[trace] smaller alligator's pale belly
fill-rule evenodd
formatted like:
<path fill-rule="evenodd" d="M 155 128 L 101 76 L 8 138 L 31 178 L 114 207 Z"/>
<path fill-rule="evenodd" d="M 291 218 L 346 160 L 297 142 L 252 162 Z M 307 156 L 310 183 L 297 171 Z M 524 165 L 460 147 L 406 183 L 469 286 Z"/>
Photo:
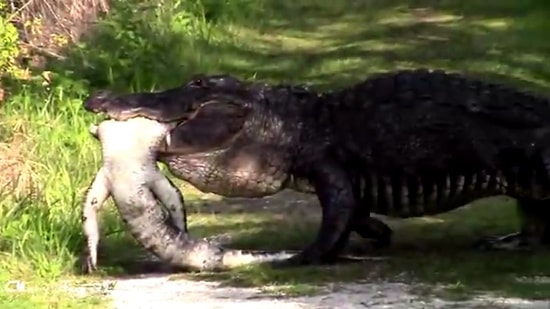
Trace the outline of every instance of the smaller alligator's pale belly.
<path fill-rule="evenodd" d="M 108 176 L 110 184 L 111 194 L 113 199 L 117 204 L 118 210 L 134 209 L 130 212 L 137 216 L 140 211 L 144 211 L 144 207 L 157 203 L 157 201 L 151 194 L 150 184 L 160 177 L 165 177 L 157 167 L 155 162 L 148 160 L 140 160 L 129 158 L 119 158 L 114 155 L 117 153 L 113 154 L 105 165 L 105 167 L 108 171 Z"/>

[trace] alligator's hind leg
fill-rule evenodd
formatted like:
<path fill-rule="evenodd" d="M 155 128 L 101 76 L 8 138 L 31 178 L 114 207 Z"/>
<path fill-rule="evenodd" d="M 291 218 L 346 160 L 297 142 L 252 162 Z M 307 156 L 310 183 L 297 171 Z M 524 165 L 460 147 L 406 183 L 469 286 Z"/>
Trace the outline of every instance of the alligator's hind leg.
<path fill-rule="evenodd" d="M 481 242 L 481 247 L 496 249 L 512 250 L 523 249 L 533 249 L 542 245 L 550 245 L 550 199 L 518 198 L 518 203 L 517 208 L 522 221 L 521 229 L 519 232 L 495 238 L 493 240 Z M 543 188 L 547 188 L 549 184 L 548 182 L 550 175 L 550 149 L 543 149 L 540 153 L 541 160 L 535 167 L 535 171 L 547 171 L 535 179 Z M 543 144 L 550 145 L 550 138 L 546 137 Z"/>
<path fill-rule="evenodd" d="M 168 211 L 170 214 L 171 221 L 173 222 L 174 226 L 184 233 L 188 233 L 186 218 L 186 214 L 184 197 L 174 183 L 166 176 L 159 172 L 157 178 L 150 182 L 150 188 L 155 196 Z"/>
<path fill-rule="evenodd" d="M 99 210 L 110 195 L 104 169 L 103 166 L 96 175 L 88 190 L 82 210 L 82 218 L 83 230 L 85 235 L 86 243 L 83 254 L 81 264 L 82 271 L 85 273 L 91 273 L 97 269 L 97 248 L 99 240 L 99 233 L 97 215 L 98 210 Z"/>
<path fill-rule="evenodd" d="M 520 231 L 502 236 L 494 237 L 489 237 L 481 240 L 476 244 L 479 248 L 501 250 L 521 250 L 534 249 L 542 245 L 550 245 L 550 231 L 549 227 L 550 221 L 550 200 L 518 199 L 518 212 L 521 218 L 522 224 Z"/>
<path fill-rule="evenodd" d="M 391 240 L 393 232 L 389 226 L 385 223 L 379 219 L 372 217 L 368 214 L 361 212 L 354 216 L 352 226 L 352 230 L 356 232 L 363 238 L 368 239 L 372 239 L 374 243 L 372 243 L 375 248 L 383 248 L 387 247 L 391 244 Z"/>

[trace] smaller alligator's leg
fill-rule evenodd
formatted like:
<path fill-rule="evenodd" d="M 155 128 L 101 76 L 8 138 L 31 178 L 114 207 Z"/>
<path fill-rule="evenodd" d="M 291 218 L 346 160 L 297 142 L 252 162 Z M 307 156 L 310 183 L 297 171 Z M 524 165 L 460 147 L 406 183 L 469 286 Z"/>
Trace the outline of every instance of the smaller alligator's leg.
<path fill-rule="evenodd" d="M 91 273 L 97 269 L 97 248 L 99 240 L 99 232 L 97 214 L 98 211 L 110 195 L 106 181 L 104 168 L 102 167 L 98 172 L 88 190 L 82 210 L 82 220 L 86 243 L 82 259 L 81 265 L 83 273 Z"/>
<path fill-rule="evenodd" d="M 155 196 L 168 211 L 170 213 L 170 217 L 174 225 L 181 231 L 185 233 L 188 233 L 186 218 L 185 202 L 183 196 L 174 183 L 168 178 L 161 174 L 160 173 L 158 178 L 150 182 L 149 186 Z"/>
<path fill-rule="evenodd" d="M 286 260 L 274 262 L 272 266 L 281 267 L 312 264 L 320 264 L 326 262 L 332 262 L 342 248 L 347 242 L 350 231 L 352 214 L 357 204 L 352 189 L 351 183 L 347 174 L 341 167 L 331 162 L 325 161 L 315 165 L 315 169 L 311 171 L 310 178 L 310 182 L 314 187 L 322 209 L 322 217 L 321 224 L 316 240 L 300 253 Z"/>
<path fill-rule="evenodd" d="M 529 250 L 534 249 L 541 245 L 550 245 L 550 201 L 544 200 L 536 200 L 518 199 L 518 212 L 522 221 L 521 231 L 501 236 L 487 237 L 476 242 L 476 247 L 481 249 L 502 250 Z"/>

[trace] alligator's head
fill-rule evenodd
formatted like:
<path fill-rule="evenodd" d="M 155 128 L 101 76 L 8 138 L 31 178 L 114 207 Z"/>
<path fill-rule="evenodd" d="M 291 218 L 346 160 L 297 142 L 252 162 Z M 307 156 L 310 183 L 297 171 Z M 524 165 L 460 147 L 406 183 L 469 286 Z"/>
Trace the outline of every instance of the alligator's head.
<path fill-rule="evenodd" d="M 103 115 L 107 118 L 117 120 L 126 120 L 131 118 L 142 117 L 166 123 L 170 123 L 176 127 L 167 138 L 166 152 L 181 155 L 225 148 L 243 135 L 258 142 L 279 144 L 295 137 L 303 120 L 299 117 L 301 105 L 298 101 L 302 101 L 312 94 L 302 87 L 289 87 L 271 86 L 260 83 L 248 83 L 230 75 L 197 75 L 189 82 L 182 86 L 163 91 L 150 93 L 116 94 L 109 91 L 99 91 L 87 98 L 84 103 L 84 110 Z"/>
<path fill-rule="evenodd" d="M 307 100 L 309 93 L 305 88 L 272 86 L 258 83 L 247 83 L 229 75 L 201 75 L 182 86 L 164 91 L 153 93 L 116 94 L 109 92 L 99 92 L 89 97 L 84 104 L 85 109 L 118 120 L 143 117 L 175 125 L 166 138 L 166 143 L 159 153 L 159 159 L 166 162 L 174 174 L 192 183 L 200 189 L 226 195 L 253 195 L 279 189 L 288 176 L 293 157 L 300 154 L 295 150 L 300 142 L 302 128 L 306 126 L 301 111 L 301 101 Z"/>
<path fill-rule="evenodd" d="M 104 115 L 108 118 L 119 120 L 126 120 L 130 118 L 143 117 L 162 122 L 180 122 L 192 118 L 205 104 L 216 103 L 222 105 L 230 105 L 234 108 L 243 109 L 256 99 L 256 93 L 247 84 L 230 75 L 197 75 L 189 82 L 181 86 L 164 91 L 148 93 L 120 94 L 105 90 L 98 91 L 87 98 L 84 103 L 84 109 L 91 112 Z"/>

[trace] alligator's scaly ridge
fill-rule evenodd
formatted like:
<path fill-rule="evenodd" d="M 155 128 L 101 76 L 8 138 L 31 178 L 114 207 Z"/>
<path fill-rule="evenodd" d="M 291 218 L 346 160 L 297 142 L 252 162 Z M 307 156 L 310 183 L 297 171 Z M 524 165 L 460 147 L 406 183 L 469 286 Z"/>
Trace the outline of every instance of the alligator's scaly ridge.
<path fill-rule="evenodd" d="M 86 273 L 96 270 L 97 260 L 97 246 L 99 238 L 97 212 L 108 197 L 112 196 L 120 214 L 132 234 L 143 246 L 169 265 L 188 270 L 211 271 L 227 269 L 247 264 L 264 262 L 287 258 L 291 254 L 283 253 L 268 253 L 248 252 L 240 250 L 228 250 L 207 241 L 194 239 L 188 234 L 183 198 L 180 192 L 158 168 L 155 161 L 155 151 L 171 126 L 143 118 L 136 118 L 126 121 L 107 120 L 90 128 L 90 132 L 102 143 L 103 165 L 95 177 L 87 193 L 83 209 L 83 227 L 87 242 L 86 253 L 83 269 Z M 170 215 L 167 216 L 157 202 L 156 197 L 167 208 Z M 139 130 L 144 134 L 136 135 Z"/>

